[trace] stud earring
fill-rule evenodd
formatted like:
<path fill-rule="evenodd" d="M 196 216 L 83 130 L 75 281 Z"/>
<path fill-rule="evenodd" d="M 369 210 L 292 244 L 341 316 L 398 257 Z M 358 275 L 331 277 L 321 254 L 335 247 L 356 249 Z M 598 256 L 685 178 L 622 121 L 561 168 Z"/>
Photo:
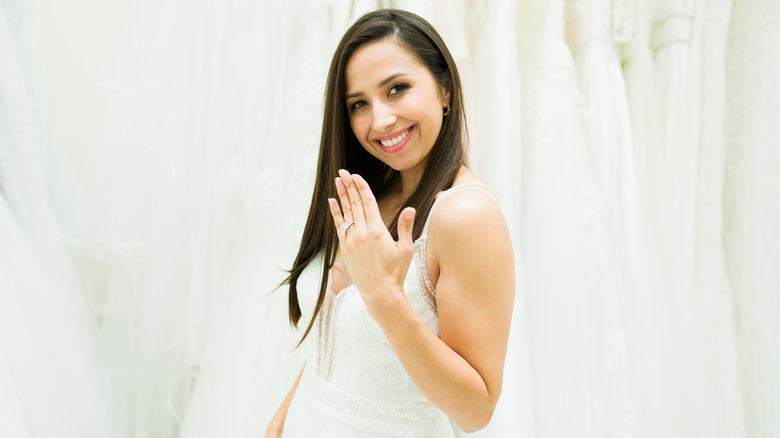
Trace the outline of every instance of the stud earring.
<path fill-rule="evenodd" d="M 447 104 L 446 109 L 443 114 L 444 118 L 445 117 L 450 113 L 451 109 L 450 104 Z"/>

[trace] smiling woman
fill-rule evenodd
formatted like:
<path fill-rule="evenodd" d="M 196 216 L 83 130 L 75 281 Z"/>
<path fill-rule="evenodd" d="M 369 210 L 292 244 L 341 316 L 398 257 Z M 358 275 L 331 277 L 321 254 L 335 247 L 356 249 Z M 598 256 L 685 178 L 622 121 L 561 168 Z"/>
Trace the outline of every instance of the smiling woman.
<path fill-rule="evenodd" d="M 460 82 L 456 66 L 442 40 L 430 24 L 412 13 L 396 10 L 381 10 L 364 15 L 346 32 L 333 57 L 328 78 L 317 178 L 302 243 L 288 278 L 290 322 L 295 326 L 304 317 L 307 363 L 267 429 L 267 437 L 409 437 L 454 437 L 448 417 L 464 431 L 476 431 L 488 425 L 501 391 L 515 284 L 513 253 L 505 220 L 492 192 L 467 168 L 464 149 L 466 131 Z"/>

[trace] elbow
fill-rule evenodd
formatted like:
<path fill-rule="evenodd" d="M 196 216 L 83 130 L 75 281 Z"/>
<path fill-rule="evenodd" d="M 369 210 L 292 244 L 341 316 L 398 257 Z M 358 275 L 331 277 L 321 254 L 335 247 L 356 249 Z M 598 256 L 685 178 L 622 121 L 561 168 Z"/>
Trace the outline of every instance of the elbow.
<path fill-rule="evenodd" d="M 489 403 L 488 405 L 480 407 L 471 412 L 468 418 L 464 418 L 459 421 L 455 421 L 458 427 L 465 433 L 472 433 L 484 429 L 491 421 L 495 408 L 495 403 Z"/>

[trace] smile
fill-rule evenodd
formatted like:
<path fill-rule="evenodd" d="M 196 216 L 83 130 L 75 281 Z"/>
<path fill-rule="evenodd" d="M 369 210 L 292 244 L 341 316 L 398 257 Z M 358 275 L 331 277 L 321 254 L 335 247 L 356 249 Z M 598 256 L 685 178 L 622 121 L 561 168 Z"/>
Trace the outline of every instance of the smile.
<path fill-rule="evenodd" d="M 381 139 L 375 139 L 374 142 L 382 146 L 384 151 L 390 153 L 396 152 L 402 148 L 408 142 L 407 137 L 413 130 L 415 125 L 412 125 L 407 129 L 402 132 L 398 135 L 394 137 L 387 139 L 379 140 Z"/>

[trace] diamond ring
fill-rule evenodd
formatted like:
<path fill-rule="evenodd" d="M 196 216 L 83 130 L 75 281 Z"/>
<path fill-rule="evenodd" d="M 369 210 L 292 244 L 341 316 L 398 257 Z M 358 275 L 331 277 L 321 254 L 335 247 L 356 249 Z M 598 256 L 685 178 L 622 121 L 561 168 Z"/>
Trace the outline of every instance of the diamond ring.
<path fill-rule="evenodd" d="M 342 227 L 345 233 L 354 223 L 353 221 L 349 221 L 342 224 Z"/>

